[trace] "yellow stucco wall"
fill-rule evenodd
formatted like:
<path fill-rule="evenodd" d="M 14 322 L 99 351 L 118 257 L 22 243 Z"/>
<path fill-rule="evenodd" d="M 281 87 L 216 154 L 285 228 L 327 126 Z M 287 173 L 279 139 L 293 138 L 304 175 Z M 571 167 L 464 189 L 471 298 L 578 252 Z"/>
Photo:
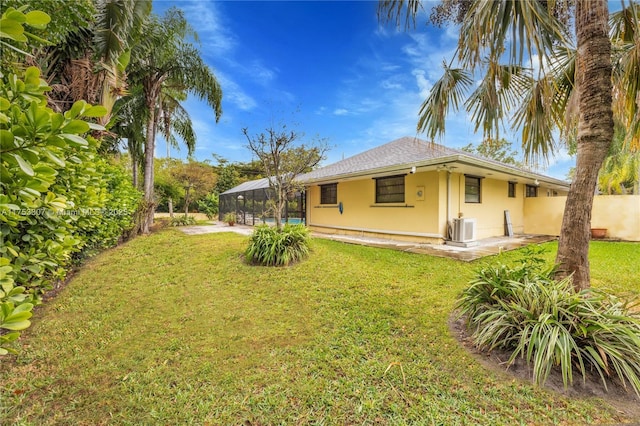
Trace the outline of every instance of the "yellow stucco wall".
<path fill-rule="evenodd" d="M 626 195 L 622 196 L 608 195 L 598 195 L 594 199 L 591 224 L 592 228 L 607 228 L 607 238 L 631 241 L 640 241 L 640 195 Z M 542 197 L 525 199 L 525 233 L 532 234 L 558 235 L 560 231 L 566 198 L 565 196 L 548 198 Z"/>
<path fill-rule="evenodd" d="M 514 234 L 522 233 L 524 229 L 523 207 L 524 191 L 524 184 L 516 184 L 516 193 L 514 198 L 508 197 L 508 181 L 486 178 L 481 180 L 481 203 L 469 203 L 465 202 L 464 192 L 465 178 L 464 174 L 454 174 L 452 180 L 457 189 L 457 194 L 453 197 L 456 203 L 453 213 L 453 217 L 476 218 L 476 239 L 504 235 L 504 211 L 509 210 Z"/>
<path fill-rule="evenodd" d="M 339 212 L 338 205 L 320 205 L 320 187 L 316 185 L 307 188 L 307 213 L 309 226 L 322 232 L 347 234 L 354 233 L 361 235 L 391 234 L 396 238 L 411 241 L 433 240 L 439 242 L 443 236 L 439 214 L 442 195 L 439 185 L 440 177 L 437 172 L 422 172 L 405 176 L 405 203 L 375 204 L 375 180 L 371 178 L 351 181 L 339 182 L 337 186 L 337 201 L 343 205 L 343 214 Z M 423 190 L 423 196 L 418 195 L 419 190 Z"/>
<path fill-rule="evenodd" d="M 307 188 L 307 213 L 309 226 L 321 232 L 378 236 L 390 235 L 394 238 L 415 241 L 443 242 L 447 229 L 447 208 L 450 218 L 463 217 L 476 219 L 476 239 L 504 235 L 504 211 L 509 209 L 513 232 L 517 234 L 525 232 L 524 206 L 525 202 L 525 184 L 516 184 L 516 196 L 512 198 L 508 197 L 508 182 L 489 178 L 481 179 L 481 203 L 465 203 L 465 174 L 451 173 L 450 201 L 447 203 L 447 172 L 432 171 L 413 174 L 406 174 L 405 179 L 405 203 L 397 204 L 375 204 L 375 180 L 370 178 L 343 182 L 339 182 L 337 188 L 337 200 L 343 204 L 343 214 L 339 212 L 338 205 L 320 205 L 320 188 L 317 184 Z M 546 189 L 540 187 L 539 196 L 546 198 Z M 417 194 L 421 189 L 425 193 L 421 198 Z"/>

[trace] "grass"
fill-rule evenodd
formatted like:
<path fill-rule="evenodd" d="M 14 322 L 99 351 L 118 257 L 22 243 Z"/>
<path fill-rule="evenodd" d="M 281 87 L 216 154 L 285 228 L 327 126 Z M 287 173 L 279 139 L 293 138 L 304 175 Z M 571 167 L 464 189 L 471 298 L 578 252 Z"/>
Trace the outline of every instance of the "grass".
<path fill-rule="evenodd" d="M 21 340 L 22 355 L 0 359 L 0 423 L 33 425 L 164 424 L 372 424 L 479 425 L 616 423 L 627 420 L 600 399 L 570 399 L 483 368 L 448 334 L 447 321 L 456 299 L 477 266 L 451 260 L 314 239 L 310 258 L 289 268 L 269 268 L 246 265 L 242 256 L 249 238 L 230 233 L 187 236 L 172 228 L 147 236 L 101 254 L 87 263 L 57 297 L 36 310 L 34 324 Z M 640 290 L 640 270 L 637 266 L 640 244 L 594 242 L 593 279 L 597 285 L 622 290 Z M 608 259 L 628 259 L 629 268 Z M 505 253 L 505 261 L 515 257 L 513 253 Z"/>

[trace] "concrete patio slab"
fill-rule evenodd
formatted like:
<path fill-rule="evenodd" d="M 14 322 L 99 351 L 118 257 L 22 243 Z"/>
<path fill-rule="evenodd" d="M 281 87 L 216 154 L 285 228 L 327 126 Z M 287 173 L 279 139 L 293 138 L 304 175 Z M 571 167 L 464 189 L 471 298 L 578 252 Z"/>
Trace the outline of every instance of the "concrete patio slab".
<path fill-rule="evenodd" d="M 315 237 L 330 239 L 347 243 L 358 244 L 397 250 L 420 254 L 426 254 L 434 256 L 451 258 L 469 262 L 480 258 L 523 247 L 532 244 L 536 244 L 544 242 L 556 240 L 558 237 L 543 235 L 515 235 L 512 237 L 494 237 L 476 241 L 477 245 L 470 247 L 458 247 L 449 245 L 423 244 L 405 242 L 388 239 L 329 234 L 325 234 L 313 233 Z"/>
<path fill-rule="evenodd" d="M 532 244 L 556 240 L 556 236 L 538 235 L 525 235 L 521 234 L 510 237 L 495 237 L 479 240 L 474 247 L 458 247 L 450 245 L 423 244 L 406 242 L 390 239 L 346 235 L 326 234 L 313 232 L 312 237 L 328 239 L 342 242 L 383 248 L 455 259 L 469 262 L 480 258 L 497 254 L 502 252 L 517 249 Z M 180 227 L 176 228 L 187 235 L 198 235 L 223 232 L 232 232 L 248 236 L 253 232 L 253 227 L 244 225 L 230 226 L 222 222 L 215 221 L 208 225 L 199 225 Z"/>

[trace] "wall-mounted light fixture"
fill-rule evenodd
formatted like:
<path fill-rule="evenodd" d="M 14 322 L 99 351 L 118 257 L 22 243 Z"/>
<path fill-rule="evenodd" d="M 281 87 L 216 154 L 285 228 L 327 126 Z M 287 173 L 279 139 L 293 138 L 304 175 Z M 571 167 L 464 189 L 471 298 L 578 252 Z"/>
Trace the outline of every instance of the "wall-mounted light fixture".
<path fill-rule="evenodd" d="M 411 175 L 412 174 L 415 174 L 416 172 L 416 166 L 412 166 L 410 170 Z"/>

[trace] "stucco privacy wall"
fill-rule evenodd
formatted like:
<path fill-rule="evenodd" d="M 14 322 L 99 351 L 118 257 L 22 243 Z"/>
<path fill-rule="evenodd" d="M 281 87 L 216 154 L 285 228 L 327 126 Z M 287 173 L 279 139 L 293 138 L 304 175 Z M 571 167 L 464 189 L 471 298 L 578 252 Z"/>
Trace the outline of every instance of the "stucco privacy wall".
<path fill-rule="evenodd" d="M 618 239 L 630 241 L 640 241 L 640 195 L 626 195 L 622 196 L 608 195 L 599 195 L 594 198 L 592 213 L 591 228 L 607 228 L 607 238 Z M 559 235 L 561 226 L 566 197 L 538 198 L 526 198 L 524 205 L 524 233 L 529 234 Z"/>

